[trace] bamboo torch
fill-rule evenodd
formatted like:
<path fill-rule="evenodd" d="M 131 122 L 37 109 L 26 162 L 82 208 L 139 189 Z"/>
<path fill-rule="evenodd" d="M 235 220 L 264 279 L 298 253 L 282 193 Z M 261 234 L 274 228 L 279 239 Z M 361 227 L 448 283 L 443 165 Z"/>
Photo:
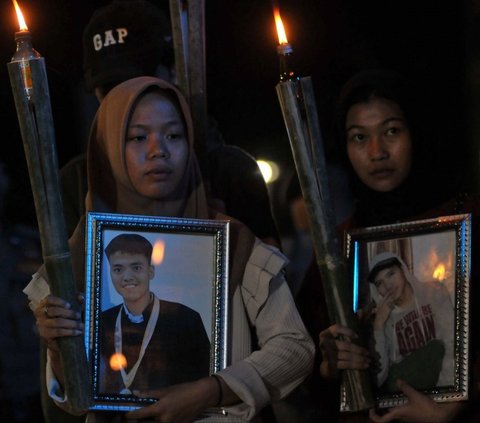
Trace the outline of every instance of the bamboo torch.
<path fill-rule="evenodd" d="M 175 71 L 176 83 L 185 97 L 189 100 L 190 93 L 188 71 L 188 13 L 186 0 L 170 0 L 169 3 L 174 49 L 175 65 Z"/>
<path fill-rule="evenodd" d="M 329 191 L 323 145 L 311 78 L 307 77 L 300 78 L 295 76 L 290 61 L 293 50 L 287 39 L 278 8 L 274 6 L 274 14 L 279 36 L 279 45 L 277 49 L 280 59 L 280 81 L 276 88 L 289 139 L 302 192 L 308 213 L 316 259 L 319 269 L 327 303 L 329 316 L 332 321 L 356 330 L 356 323 L 351 305 L 347 269 L 335 232 L 335 226 Z M 357 411 L 366 409 L 374 406 L 368 374 L 364 371 L 356 370 L 348 370 L 343 372 L 345 392 L 341 403 L 346 403 L 345 411 Z"/>
<path fill-rule="evenodd" d="M 207 147 L 207 136 L 208 128 L 207 105 L 205 43 L 205 0 L 170 0 L 170 14 L 172 26 L 175 55 L 175 67 L 178 86 L 187 99 L 191 109 L 195 135 L 195 149 L 205 177 L 208 170 L 204 164 Z"/>
<path fill-rule="evenodd" d="M 31 182 L 41 239 L 43 258 L 52 294 L 68 301 L 74 310 L 80 311 L 77 301 L 76 286 L 74 279 L 59 187 L 58 168 L 52 114 L 44 59 L 32 48 L 31 36 L 17 2 L 13 0 L 21 29 L 15 33 L 17 48 L 11 62 L 7 64 Z M 65 389 L 74 410 L 79 411 L 87 410 L 90 405 L 88 367 L 84 344 L 81 337 L 65 337 L 58 340 L 65 377 Z"/>

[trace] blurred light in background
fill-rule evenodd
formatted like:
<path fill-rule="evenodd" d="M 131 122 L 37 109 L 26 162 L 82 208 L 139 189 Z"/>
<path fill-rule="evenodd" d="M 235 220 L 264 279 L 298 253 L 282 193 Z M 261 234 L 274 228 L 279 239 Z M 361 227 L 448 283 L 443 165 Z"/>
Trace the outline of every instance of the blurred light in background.
<path fill-rule="evenodd" d="M 275 162 L 263 160 L 257 160 L 257 163 L 264 179 L 267 184 L 270 183 L 274 182 L 279 176 L 280 171 L 278 166 Z"/>
<path fill-rule="evenodd" d="M 164 258 L 165 250 L 165 243 L 162 239 L 157 239 L 153 247 L 152 256 L 152 263 L 155 265 L 159 265 L 163 262 Z"/>
<path fill-rule="evenodd" d="M 121 353 L 114 353 L 110 358 L 109 363 L 111 368 L 115 371 L 119 371 L 123 368 L 127 368 L 127 361 L 125 356 Z"/>

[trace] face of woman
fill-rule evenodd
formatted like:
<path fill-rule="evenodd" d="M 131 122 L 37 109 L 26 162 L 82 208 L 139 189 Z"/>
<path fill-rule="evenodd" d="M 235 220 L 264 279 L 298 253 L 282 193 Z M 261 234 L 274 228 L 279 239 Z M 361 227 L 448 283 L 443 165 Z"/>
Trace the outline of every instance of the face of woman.
<path fill-rule="evenodd" d="M 134 111 L 128 126 L 125 152 L 127 171 L 133 185 L 138 193 L 150 199 L 161 200 L 172 198 L 184 174 L 188 156 L 188 144 L 186 130 L 181 115 L 170 99 L 158 92 L 153 92 L 145 95 L 140 99 Z"/>
<path fill-rule="evenodd" d="M 389 192 L 400 186 L 410 173 L 412 158 L 412 143 L 410 131 L 400 107 L 392 101 L 381 98 L 374 98 L 368 102 L 355 104 L 349 109 L 346 120 L 347 152 L 349 159 L 357 175 L 364 184 L 371 189 L 380 192 Z"/>

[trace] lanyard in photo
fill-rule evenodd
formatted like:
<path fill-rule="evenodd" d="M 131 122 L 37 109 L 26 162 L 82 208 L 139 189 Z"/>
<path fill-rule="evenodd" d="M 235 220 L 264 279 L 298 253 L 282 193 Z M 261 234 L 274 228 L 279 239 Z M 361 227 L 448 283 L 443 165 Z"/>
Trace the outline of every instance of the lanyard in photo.
<path fill-rule="evenodd" d="M 119 393 L 123 394 L 130 394 L 132 393 L 129 388 L 135 378 L 139 366 L 143 358 L 146 349 L 152 337 L 159 315 L 160 304 L 158 298 L 154 295 L 154 300 L 153 309 L 147 324 L 141 346 L 138 360 L 128 373 L 126 372 L 124 366 L 120 370 L 125 387 L 126 388 Z M 114 337 L 115 341 L 115 353 L 122 354 L 122 334 L 121 321 L 122 307 L 120 307 L 115 326 L 115 333 Z"/>

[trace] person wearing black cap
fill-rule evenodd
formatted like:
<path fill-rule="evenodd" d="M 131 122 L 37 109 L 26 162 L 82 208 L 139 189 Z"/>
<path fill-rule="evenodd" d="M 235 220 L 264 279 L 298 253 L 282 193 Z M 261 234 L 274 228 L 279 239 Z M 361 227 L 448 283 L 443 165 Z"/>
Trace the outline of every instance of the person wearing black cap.
<path fill-rule="evenodd" d="M 115 0 L 96 11 L 84 30 L 83 37 L 84 58 L 83 65 L 85 86 L 88 91 L 93 91 L 99 101 L 117 84 L 131 78 L 141 76 L 155 76 L 170 82 L 175 79 L 173 70 L 174 60 L 170 23 L 162 10 L 145 0 Z M 204 176 L 208 197 L 213 207 L 243 222 L 262 240 L 276 246 L 280 246 L 278 231 L 273 217 L 267 188 L 255 159 L 243 149 L 225 143 L 215 121 L 210 116 L 205 158 L 206 164 L 201 164 L 201 169 L 208 169 Z M 87 190 L 85 156 L 81 155 L 68 162 L 61 171 L 61 181 L 67 229 L 70 235 L 85 210 L 85 195 Z"/>
<path fill-rule="evenodd" d="M 171 80 L 174 61 L 170 23 L 163 11 L 151 3 L 145 0 L 114 0 L 110 4 L 95 11 L 83 32 L 83 64 L 85 88 L 90 92 L 94 92 L 99 101 L 116 85 L 126 80 L 142 75 L 154 75 L 166 80 Z"/>

